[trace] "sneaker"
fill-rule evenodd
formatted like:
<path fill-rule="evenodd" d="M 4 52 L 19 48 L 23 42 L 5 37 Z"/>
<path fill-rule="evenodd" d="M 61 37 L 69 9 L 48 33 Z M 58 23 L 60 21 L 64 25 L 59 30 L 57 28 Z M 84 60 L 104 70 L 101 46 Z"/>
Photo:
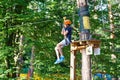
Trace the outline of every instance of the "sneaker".
<path fill-rule="evenodd" d="M 64 60 L 64 56 L 61 56 L 60 58 L 60 62 L 63 62 Z"/>
<path fill-rule="evenodd" d="M 53 63 L 55 64 L 59 64 L 60 63 L 60 59 L 58 60 L 57 60 Z"/>

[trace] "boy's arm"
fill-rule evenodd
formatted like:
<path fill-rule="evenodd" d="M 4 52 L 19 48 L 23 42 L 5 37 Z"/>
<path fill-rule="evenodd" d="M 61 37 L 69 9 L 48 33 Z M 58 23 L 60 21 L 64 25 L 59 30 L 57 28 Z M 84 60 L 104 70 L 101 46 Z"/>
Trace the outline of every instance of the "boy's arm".
<path fill-rule="evenodd" d="M 66 36 L 68 34 L 68 30 L 65 31 L 64 27 L 61 32 L 62 35 Z"/>
<path fill-rule="evenodd" d="M 61 33 L 62 34 L 64 35 L 65 29 L 63 27 Z"/>
<path fill-rule="evenodd" d="M 62 35 L 66 36 L 68 34 L 68 30 L 64 31 L 64 34 Z"/>

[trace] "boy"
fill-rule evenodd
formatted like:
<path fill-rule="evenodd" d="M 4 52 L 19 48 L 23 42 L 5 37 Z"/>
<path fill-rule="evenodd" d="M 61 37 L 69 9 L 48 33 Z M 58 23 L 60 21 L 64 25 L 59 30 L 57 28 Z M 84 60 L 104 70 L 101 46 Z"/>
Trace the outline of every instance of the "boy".
<path fill-rule="evenodd" d="M 72 27 L 70 27 L 71 21 L 69 20 L 64 20 L 64 26 L 61 32 L 62 35 L 64 35 L 64 39 L 59 43 L 56 45 L 55 50 L 57 58 L 57 59 L 54 64 L 56 64 L 60 63 L 64 61 L 64 58 L 62 50 L 63 47 L 69 45 L 71 41 L 72 29 Z"/>

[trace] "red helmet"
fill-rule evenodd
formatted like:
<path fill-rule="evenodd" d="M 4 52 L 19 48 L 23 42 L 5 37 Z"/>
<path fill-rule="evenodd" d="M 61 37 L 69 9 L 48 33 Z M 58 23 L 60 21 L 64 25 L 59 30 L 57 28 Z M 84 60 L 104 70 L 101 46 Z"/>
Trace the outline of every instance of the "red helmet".
<path fill-rule="evenodd" d="M 71 23 L 71 21 L 67 19 L 67 20 L 64 21 L 65 26 L 66 25 L 70 25 Z"/>

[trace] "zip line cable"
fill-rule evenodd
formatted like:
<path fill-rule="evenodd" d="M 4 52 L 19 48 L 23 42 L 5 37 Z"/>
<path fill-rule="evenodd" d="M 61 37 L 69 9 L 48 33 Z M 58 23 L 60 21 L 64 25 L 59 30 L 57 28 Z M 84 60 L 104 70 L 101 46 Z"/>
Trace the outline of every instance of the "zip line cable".
<path fill-rule="evenodd" d="M 46 20 L 38 22 L 33 22 L 32 24 L 32 22 L 19 25 L 9 26 L 8 29 L 14 28 L 18 27 L 16 28 L 21 27 L 29 25 L 38 24 L 40 23 L 52 21 L 58 20 L 60 19 L 52 19 L 50 20 Z M 0 31 L 5 30 L 7 29 L 5 28 L 1 29 L 0 30 Z"/>
<path fill-rule="evenodd" d="M 54 21 L 62 21 L 64 19 L 62 18 L 58 19 L 49 19 L 43 20 L 36 22 L 38 21 L 34 22 L 31 22 L 19 25 L 9 26 L 8 29 L 21 27 L 29 25 L 32 25 L 42 23 Z M 2 28 L 4 29 L 0 29 L 0 31 L 6 30 L 6 28 Z M 68 16 L 67 18 L 72 18 L 72 16 Z"/>

